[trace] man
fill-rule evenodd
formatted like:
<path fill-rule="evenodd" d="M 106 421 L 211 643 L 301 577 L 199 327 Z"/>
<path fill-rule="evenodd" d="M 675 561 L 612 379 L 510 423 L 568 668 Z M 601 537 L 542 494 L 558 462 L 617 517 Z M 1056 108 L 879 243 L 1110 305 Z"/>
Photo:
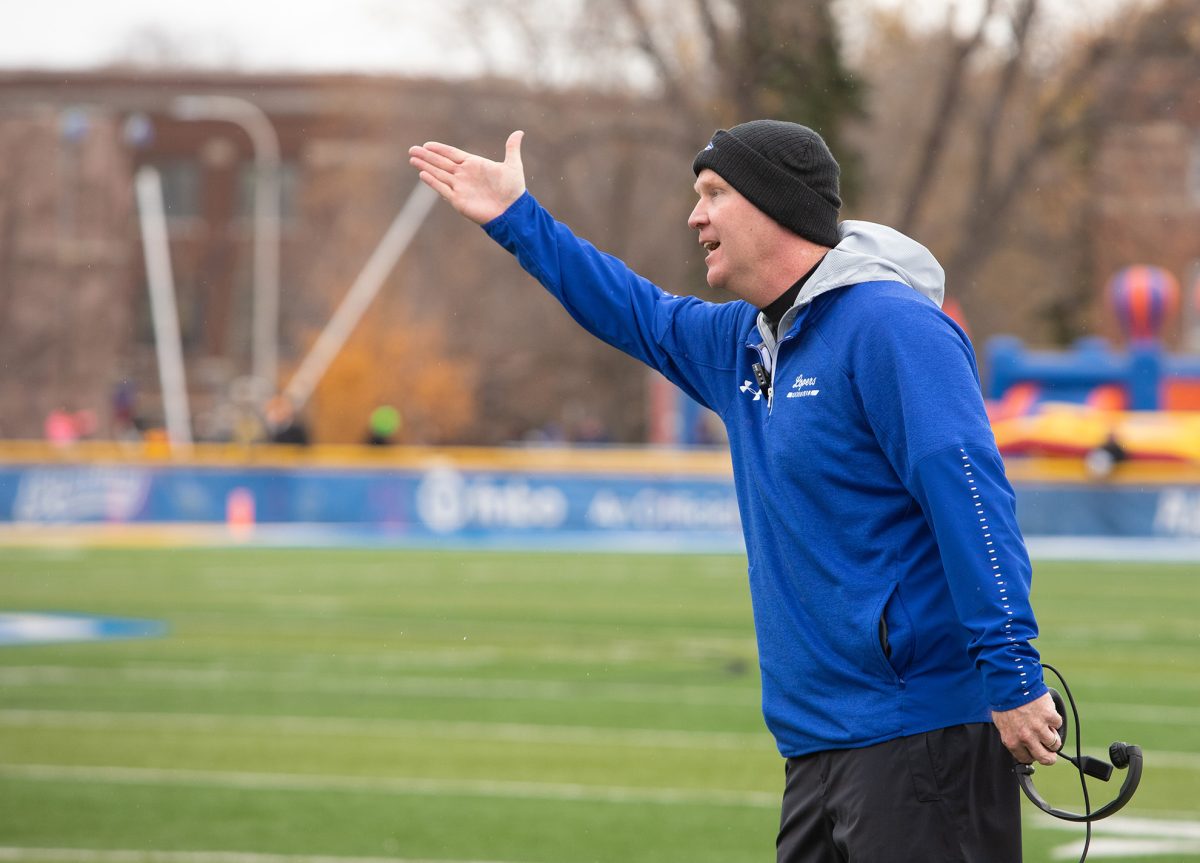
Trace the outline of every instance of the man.
<path fill-rule="evenodd" d="M 727 428 L 746 543 L 766 721 L 788 763 L 777 854 L 779 863 L 882 863 L 1020 860 L 1020 813 L 1012 761 L 1054 763 L 1060 721 L 1042 680 L 1029 597 L 1030 566 L 1015 519 L 1013 499 L 984 411 L 972 349 L 964 333 L 942 312 L 943 270 L 925 248 L 885 226 L 850 221 L 839 224 L 838 165 L 817 133 L 797 124 L 762 119 L 717 132 L 693 162 L 699 201 L 687 221 L 705 250 L 709 284 L 740 298 L 722 305 L 667 294 L 556 223 L 525 189 L 518 131 L 508 138 L 504 162 L 494 162 L 436 142 L 410 149 L 410 161 L 424 181 L 510 252 L 593 334 L 652 366 L 722 418 Z"/>

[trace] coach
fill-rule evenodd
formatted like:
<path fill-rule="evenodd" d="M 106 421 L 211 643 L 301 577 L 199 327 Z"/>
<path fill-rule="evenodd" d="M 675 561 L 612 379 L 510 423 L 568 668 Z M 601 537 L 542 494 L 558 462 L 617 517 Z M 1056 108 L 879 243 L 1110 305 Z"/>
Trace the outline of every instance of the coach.
<path fill-rule="evenodd" d="M 941 310 L 943 270 L 924 246 L 880 224 L 839 220 L 839 167 L 821 137 L 802 125 L 761 119 L 718 132 L 694 160 L 696 205 L 687 221 L 705 250 L 708 283 L 739 298 L 720 305 L 666 293 L 558 224 L 525 189 L 519 131 L 510 136 L 502 163 L 434 142 L 409 150 L 421 179 L 505 248 L 592 334 L 650 365 L 722 418 L 727 429 L 749 562 L 749 579 L 760 661 L 764 717 L 787 764 L 778 846 L 778 863 L 933 863 L 1021 860 L 1020 809 L 1012 761 L 1054 763 L 1059 719 L 1042 680 L 1029 595 L 1032 570 L 1015 520 L 1014 499 L 984 411 L 973 351 L 965 334 Z"/>

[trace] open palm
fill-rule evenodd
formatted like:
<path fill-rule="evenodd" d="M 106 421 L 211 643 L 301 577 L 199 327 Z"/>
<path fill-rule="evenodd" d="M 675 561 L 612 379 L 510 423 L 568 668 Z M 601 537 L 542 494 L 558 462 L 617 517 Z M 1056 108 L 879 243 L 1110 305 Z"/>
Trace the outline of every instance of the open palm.
<path fill-rule="evenodd" d="M 419 172 L 420 179 L 436 191 L 460 213 L 478 224 L 483 224 L 502 214 L 525 190 L 525 180 L 520 151 L 523 131 L 515 131 L 508 137 L 504 161 L 496 162 L 435 141 L 409 148 L 410 162 Z"/>

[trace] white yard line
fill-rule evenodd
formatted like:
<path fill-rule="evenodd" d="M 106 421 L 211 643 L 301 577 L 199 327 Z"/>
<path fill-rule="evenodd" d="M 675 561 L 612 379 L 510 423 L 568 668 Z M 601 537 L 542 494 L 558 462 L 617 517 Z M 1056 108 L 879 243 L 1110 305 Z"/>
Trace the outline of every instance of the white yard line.
<path fill-rule="evenodd" d="M 731 691 L 725 686 L 673 686 L 664 684 L 602 683 L 500 679 L 477 679 L 393 676 L 381 673 L 365 677 L 345 677 L 332 670 L 323 675 L 304 672 L 239 671 L 226 669 L 197 669 L 174 667 L 107 669 L 88 669 L 65 666 L 17 666 L 0 669 L 0 684 L 11 686 L 31 686 L 51 684 L 99 683 L 112 680 L 148 683 L 182 689 L 205 687 L 263 692 L 375 694 L 491 700 L 606 701 L 700 705 L 734 705 L 759 706 L 759 690 Z"/>
<path fill-rule="evenodd" d="M 1162 537 L 1146 538 L 1099 537 L 1086 536 L 1076 537 L 1056 537 L 1032 536 L 1026 538 L 1030 557 L 1037 561 L 1166 562 L 1194 562 L 1200 559 L 1200 541 L 1188 538 L 1175 539 Z"/>
<path fill-rule="evenodd" d="M 1139 818 L 1121 816 L 1095 822 L 1093 829 L 1094 836 L 1151 837 L 1159 839 L 1189 839 L 1200 840 L 1200 820 L 1175 820 Z M 1068 832 L 1083 829 L 1082 825 L 1045 817 L 1035 814 L 1034 826 L 1044 829 L 1051 829 Z"/>
<path fill-rule="evenodd" d="M 1149 768 L 1156 771 L 1165 769 L 1194 770 L 1200 771 L 1200 753 L 1190 752 L 1177 752 L 1154 750 L 1144 750 L 1145 760 Z M 1117 778 L 1121 778 L 1118 771 Z"/>
<path fill-rule="evenodd" d="M 110 729 L 182 729 L 198 731 L 240 731 L 265 734 L 287 733 L 343 737 L 347 736 L 412 737 L 443 739 L 485 740 L 518 743 L 552 743 L 574 745 L 738 751 L 770 753 L 775 750 L 766 731 L 759 733 L 718 732 L 505 723 L 326 717 L 219 714 L 0 709 L 0 726 L 12 727 Z"/>
<path fill-rule="evenodd" d="M 253 852 L 132 850 L 72 848 L 42 848 L 11 846 L 0 846 L 0 861 L 31 861 L 35 863 L 116 863 L 502 863 L 498 861 L 362 857 L 349 857 L 318 855 L 288 855 Z"/>
<path fill-rule="evenodd" d="M 11 687 L 49 685 L 99 684 L 113 680 L 192 690 L 200 688 L 262 692 L 360 694 L 484 700 L 595 701 L 684 704 L 690 706 L 759 706 L 758 688 L 732 691 L 721 685 L 714 686 L 625 683 L 588 683 L 573 681 L 502 679 L 465 679 L 461 677 L 394 676 L 383 672 L 353 677 L 337 676 L 337 672 L 251 671 L 218 668 L 204 669 L 170 666 L 93 669 L 65 666 L 0 666 L 0 685 Z M 1089 704 L 1089 718 L 1140 721 L 1174 725 L 1200 725 L 1200 709 L 1170 705 L 1108 703 Z"/>
<path fill-rule="evenodd" d="M 1119 817 L 1098 822 L 1093 827 L 1093 839 L 1088 853 L 1089 859 L 1118 859 L 1168 857 L 1172 860 L 1200 859 L 1200 820 L 1174 820 Z M 1030 825 L 1036 828 L 1079 832 L 1082 836 L 1083 826 L 1048 818 L 1038 818 Z M 1052 851 L 1055 859 L 1077 859 L 1082 849 L 1082 839 L 1059 846 Z"/>
<path fill-rule="evenodd" d="M 411 795 L 472 796 L 622 804 L 701 805 L 761 808 L 777 808 L 780 802 L 779 793 L 753 791 L 701 790 L 671 788 L 600 786 L 577 784 L 471 780 L 290 774 L 108 766 L 73 766 L 30 764 L 0 764 L 0 778 L 36 781 L 60 781 L 162 786 L 205 787 L 284 791 L 335 791 Z"/>
<path fill-rule="evenodd" d="M 1200 725 L 1200 709 L 1168 705 L 1101 703 L 1088 703 L 1086 707 L 1086 718 L 1090 725 L 1097 720 L 1126 720 L 1157 725 L 1167 724 L 1190 725 Z"/>

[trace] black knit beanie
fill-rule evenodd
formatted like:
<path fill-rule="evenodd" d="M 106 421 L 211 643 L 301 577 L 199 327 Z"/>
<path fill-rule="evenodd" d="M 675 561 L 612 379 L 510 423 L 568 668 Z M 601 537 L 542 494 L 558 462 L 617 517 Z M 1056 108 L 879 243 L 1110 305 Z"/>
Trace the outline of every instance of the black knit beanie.
<path fill-rule="evenodd" d="M 808 240 L 824 246 L 836 246 L 839 240 L 837 225 L 841 201 L 839 195 L 839 166 L 822 138 L 808 127 L 789 122 L 773 120 L 756 120 L 716 132 L 709 143 L 695 158 L 692 168 L 697 175 L 706 168 L 714 171 L 760 210 L 782 225 Z"/>

